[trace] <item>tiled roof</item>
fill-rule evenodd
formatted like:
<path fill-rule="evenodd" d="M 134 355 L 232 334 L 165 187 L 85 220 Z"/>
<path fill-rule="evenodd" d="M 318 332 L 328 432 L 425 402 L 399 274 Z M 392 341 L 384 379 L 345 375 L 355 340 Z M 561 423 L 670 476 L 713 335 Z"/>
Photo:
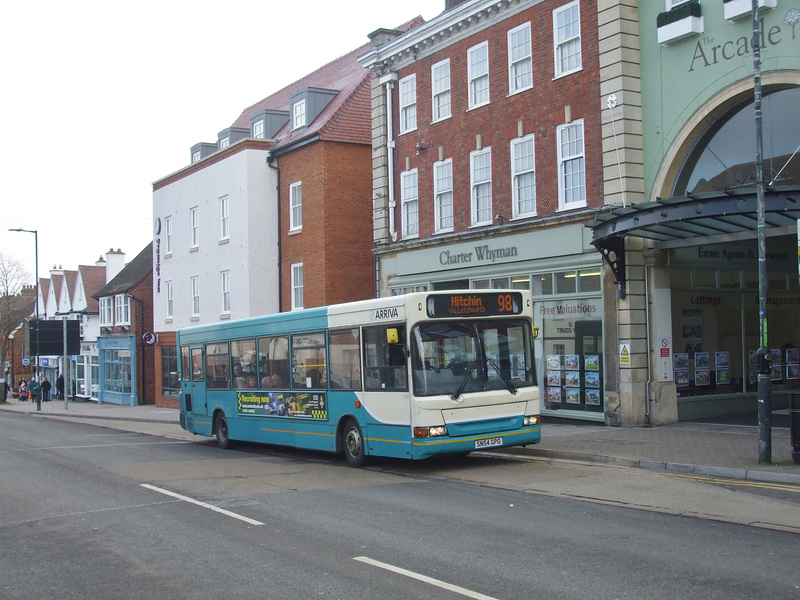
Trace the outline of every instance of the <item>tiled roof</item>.
<path fill-rule="evenodd" d="M 133 288 L 148 276 L 152 274 L 153 267 L 152 258 L 152 241 L 106 285 L 91 296 L 96 299 L 126 292 Z"/>
<path fill-rule="evenodd" d="M 81 265 L 79 267 L 86 297 L 87 303 L 87 307 L 86 311 L 89 313 L 99 313 L 99 305 L 98 301 L 93 295 L 101 289 L 105 284 L 106 270 L 105 266 L 93 266 Z"/>
<path fill-rule="evenodd" d="M 371 105 L 368 70 L 361 66 L 356 58 L 370 48 L 367 43 L 322 67 L 244 110 L 231 127 L 249 128 L 251 115 L 265 109 L 290 111 L 290 96 L 306 86 L 340 91 L 311 124 L 293 134 L 291 128 L 291 121 L 274 135 L 280 141 L 273 147 L 277 150 L 317 135 L 324 140 L 371 144 Z M 397 28 L 402 31 L 407 31 L 425 23 L 421 17 L 417 17 Z"/>

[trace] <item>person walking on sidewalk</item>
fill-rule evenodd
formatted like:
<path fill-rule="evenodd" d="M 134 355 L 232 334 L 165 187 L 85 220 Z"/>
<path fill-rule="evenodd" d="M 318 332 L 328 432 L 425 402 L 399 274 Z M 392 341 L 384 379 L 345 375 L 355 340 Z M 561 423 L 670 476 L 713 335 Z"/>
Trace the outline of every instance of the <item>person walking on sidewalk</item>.
<path fill-rule="evenodd" d="M 18 397 L 20 401 L 27 401 L 28 395 L 28 391 L 26 382 L 24 378 L 22 378 L 18 390 Z"/>
<path fill-rule="evenodd" d="M 44 377 L 41 385 L 42 401 L 47 402 L 51 400 L 51 384 L 46 377 Z"/>
<path fill-rule="evenodd" d="M 28 387 L 28 391 L 30 398 L 32 402 L 37 402 L 37 399 L 40 392 L 40 386 L 36 380 L 33 376 Z"/>
<path fill-rule="evenodd" d="M 57 399 L 62 400 L 64 399 L 64 378 L 63 374 L 59 374 L 56 381 Z"/>

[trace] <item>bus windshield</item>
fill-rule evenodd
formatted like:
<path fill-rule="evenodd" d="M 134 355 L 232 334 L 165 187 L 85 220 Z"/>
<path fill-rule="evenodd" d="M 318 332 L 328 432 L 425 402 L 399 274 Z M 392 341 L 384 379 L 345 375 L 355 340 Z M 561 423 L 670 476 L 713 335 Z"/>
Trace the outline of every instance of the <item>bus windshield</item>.
<path fill-rule="evenodd" d="M 531 340 L 530 323 L 521 319 L 421 323 L 413 327 L 411 350 L 414 392 L 418 396 L 427 396 L 447 394 L 455 398 L 464 393 L 503 389 L 515 392 L 516 388 L 537 385 Z"/>

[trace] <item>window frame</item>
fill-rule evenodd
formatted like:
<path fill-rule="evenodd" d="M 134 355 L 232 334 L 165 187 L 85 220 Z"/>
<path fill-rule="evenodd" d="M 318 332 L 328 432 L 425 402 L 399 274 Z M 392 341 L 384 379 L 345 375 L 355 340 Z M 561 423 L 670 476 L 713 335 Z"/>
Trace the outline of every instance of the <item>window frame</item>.
<path fill-rule="evenodd" d="M 299 263 L 294 263 L 290 266 L 291 288 L 291 310 L 300 310 L 304 308 L 304 300 L 303 271 L 303 262 Z"/>
<path fill-rule="evenodd" d="M 173 230 L 172 215 L 164 216 L 165 254 L 170 256 L 172 253 L 172 242 Z"/>
<path fill-rule="evenodd" d="M 448 58 L 431 65 L 431 102 L 432 124 L 450 118 L 452 115 L 451 73 L 450 66 L 450 59 Z M 436 70 L 446 67 L 447 71 L 446 76 L 437 77 Z M 446 80 L 446 87 L 437 90 L 437 82 Z M 446 96 L 446 113 L 441 110 L 445 102 L 438 102 Z"/>
<path fill-rule="evenodd" d="M 130 305 L 130 296 L 127 294 L 118 294 L 114 296 L 114 323 L 119 326 L 128 326 L 131 324 Z"/>
<path fill-rule="evenodd" d="M 198 317 L 200 314 L 200 280 L 199 276 L 193 276 L 190 278 L 191 286 L 191 313 L 190 313 L 192 317 Z"/>
<path fill-rule="evenodd" d="M 170 280 L 164 282 L 165 297 L 166 309 L 166 317 L 171 319 L 174 315 L 174 297 L 173 282 Z"/>
<path fill-rule="evenodd" d="M 419 192 L 418 169 L 414 168 L 400 173 L 401 211 L 402 235 L 404 239 L 419 238 Z M 411 189 L 405 182 L 413 177 L 414 196 L 406 196 L 407 190 Z M 411 223 L 409 216 L 409 211 L 413 209 L 413 214 L 416 218 L 414 223 L 415 229 L 413 232 L 410 227 Z"/>
<path fill-rule="evenodd" d="M 439 233 L 452 232 L 454 229 L 454 208 L 452 157 L 444 160 L 433 163 L 433 182 L 434 204 L 434 233 Z M 449 193 L 449 203 L 450 211 L 449 220 L 450 222 L 448 226 L 443 226 L 443 220 L 442 209 L 443 205 L 442 198 Z M 440 168 L 449 168 L 449 176 L 450 188 L 439 188 L 440 179 L 439 172 Z"/>
<path fill-rule="evenodd" d="M 491 225 L 493 221 L 492 212 L 492 174 L 491 147 L 487 147 L 470 152 L 470 227 Z M 488 155 L 488 179 L 476 180 L 476 161 Z M 478 194 L 481 187 L 488 184 L 488 207 L 478 207 Z M 488 219 L 480 220 L 480 212 L 485 212 L 488 210 L 489 215 Z"/>
<path fill-rule="evenodd" d="M 265 135 L 264 130 L 265 132 L 265 126 L 264 119 L 260 119 L 253 123 L 252 133 L 252 137 L 258 139 L 264 139 Z"/>
<path fill-rule="evenodd" d="M 488 41 L 484 41 L 471 47 L 467 51 L 467 80 L 468 110 L 475 109 L 490 104 L 489 52 Z M 476 53 L 485 51 L 485 60 L 479 56 L 478 64 L 485 64 L 485 68 L 476 74 L 472 72 L 476 65 Z M 485 86 L 482 85 L 480 90 L 474 90 L 474 84 L 485 77 Z M 485 91 L 485 100 L 477 100 L 478 93 Z"/>
<path fill-rule="evenodd" d="M 570 122 L 557 126 L 556 130 L 558 186 L 558 210 L 561 211 L 587 207 L 586 187 L 585 134 L 584 119 L 577 119 Z M 566 169 L 567 165 L 576 160 L 581 161 L 581 171 L 582 186 L 583 191 L 581 200 L 567 202 Z M 562 132 L 568 131 L 580 126 L 580 134 L 581 152 L 575 154 L 563 155 L 564 144 L 562 142 Z M 571 140 L 568 144 L 572 144 Z"/>
<path fill-rule="evenodd" d="M 195 206 L 190 209 L 190 249 L 195 249 L 199 247 L 199 206 Z"/>
<path fill-rule="evenodd" d="M 507 31 L 508 50 L 508 65 L 509 87 L 509 95 L 519 93 L 533 88 L 533 71 L 532 48 L 531 25 L 530 20 Z M 528 52 L 526 56 L 514 60 L 513 55 L 512 36 L 524 30 L 527 30 L 527 38 Z M 514 66 L 522 63 L 527 60 L 528 64 L 528 74 L 529 82 L 528 84 L 517 87 Z"/>
<path fill-rule="evenodd" d="M 220 271 L 220 281 L 221 303 L 221 313 L 229 315 L 231 312 L 231 297 L 230 274 L 230 270 Z"/>
<path fill-rule="evenodd" d="M 301 181 L 290 184 L 289 189 L 290 211 L 289 209 L 290 225 L 289 230 L 290 232 L 302 230 L 302 181 Z"/>
<path fill-rule="evenodd" d="M 113 297 L 109 296 L 99 298 L 99 309 L 100 327 L 111 327 L 114 323 L 113 316 L 114 304 Z"/>
<path fill-rule="evenodd" d="M 292 104 L 292 131 L 307 126 L 306 100 L 304 97 Z"/>
<path fill-rule="evenodd" d="M 574 0 L 553 10 L 553 34 L 554 56 L 554 78 L 562 77 L 582 70 L 582 45 L 580 15 L 580 6 L 578 0 Z M 577 8 L 578 14 L 575 22 L 577 26 L 577 34 L 565 39 L 560 39 L 558 21 L 559 16 L 573 9 Z M 561 65 L 563 57 L 563 50 L 576 40 L 578 41 L 577 66 L 571 68 L 566 70 L 562 70 Z"/>
<path fill-rule="evenodd" d="M 229 212 L 229 197 L 226 195 L 219 198 L 220 214 L 220 241 L 226 241 L 230 239 Z"/>
<path fill-rule="evenodd" d="M 536 187 L 535 140 L 535 134 L 528 134 L 528 135 L 510 140 L 510 167 L 512 199 L 512 218 L 520 218 L 534 216 L 538 215 L 536 200 L 537 200 Z M 532 210 L 525 212 L 520 210 L 520 200 L 519 193 L 518 178 L 529 173 L 533 176 L 533 187 Z M 532 168 L 517 172 L 517 149 L 520 145 L 531 143 L 531 152 Z"/>
<path fill-rule="evenodd" d="M 417 97 L 416 72 L 399 80 L 398 85 L 398 108 L 399 130 L 400 134 L 408 133 L 417 129 Z M 409 123 L 413 118 L 413 124 Z"/>

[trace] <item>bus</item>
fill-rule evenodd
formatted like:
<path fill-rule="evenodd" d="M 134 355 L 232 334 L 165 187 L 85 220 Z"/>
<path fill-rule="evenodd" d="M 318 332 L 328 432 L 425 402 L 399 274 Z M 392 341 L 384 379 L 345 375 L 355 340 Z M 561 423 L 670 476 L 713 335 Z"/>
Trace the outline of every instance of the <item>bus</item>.
<path fill-rule="evenodd" d="M 445 453 L 462 454 L 483 449 L 534 444 L 541 441 L 539 392 L 532 339 L 532 296 L 527 290 L 421 292 L 182 328 L 177 333 L 181 372 L 180 425 L 192 434 L 213 437 L 222 449 L 239 440 L 344 454 L 350 466 L 360 467 L 368 456 L 421 459 Z"/>

